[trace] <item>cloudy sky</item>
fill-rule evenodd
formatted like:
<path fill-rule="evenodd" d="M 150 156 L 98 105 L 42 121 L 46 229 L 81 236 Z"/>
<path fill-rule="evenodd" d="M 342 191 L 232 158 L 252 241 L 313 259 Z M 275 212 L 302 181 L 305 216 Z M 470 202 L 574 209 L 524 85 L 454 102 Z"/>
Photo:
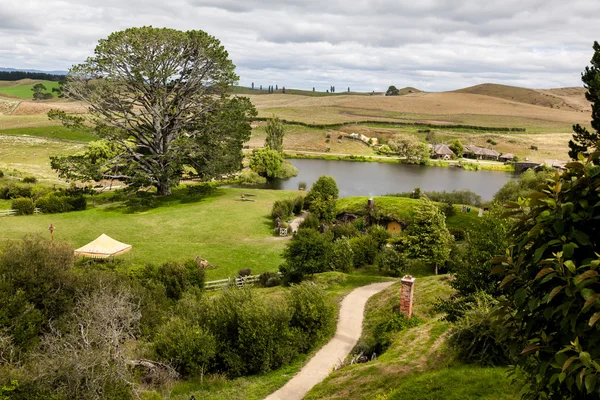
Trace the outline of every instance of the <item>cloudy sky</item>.
<path fill-rule="evenodd" d="M 335 84 L 338 92 L 342 90 L 380 91 L 392 84 L 398 87 L 412 86 L 429 91 L 450 90 L 486 82 L 541 88 L 580 86 L 580 73 L 591 58 L 593 40 L 600 40 L 600 0 L 512 0 L 494 1 L 472 0 L 151 0 L 0 0 L 0 67 L 64 70 L 90 56 L 98 40 L 114 31 L 136 26 L 170 27 L 182 30 L 201 29 L 221 40 L 235 64 L 242 85 L 277 85 L 296 88 L 324 90 Z"/>

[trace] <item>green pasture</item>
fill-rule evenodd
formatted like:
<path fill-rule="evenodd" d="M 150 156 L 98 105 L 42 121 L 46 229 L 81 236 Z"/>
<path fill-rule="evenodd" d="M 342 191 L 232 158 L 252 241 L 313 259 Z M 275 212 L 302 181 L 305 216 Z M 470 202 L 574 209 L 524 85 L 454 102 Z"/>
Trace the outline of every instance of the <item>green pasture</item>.
<path fill-rule="evenodd" d="M 133 213 L 123 205 L 114 203 L 90 208 L 84 211 L 56 214 L 3 217 L 0 222 L 0 241 L 17 239 L 29 234 L 38 234 L 49 236 L 47 229 L 51 223 L 56 227 L 54 240 L 65 241 L 75 248 L 82 246 L 104 233 L 115 239 L 133 246 L 133 251 L 120 257 L 126 265 L 140 265 L 193 258 L 198 255 L 221 267 L 207 272 L 207 279 L 217 279 L 235 276 L 240 268 L 251 268 L 253 274 L 277 270 L 282 260 L 281 254 L 287 240 L 272 235 L 272 222 L 269 216 L 273 201 L 296 196 L 297 192 L 287 191 L 240 189 L 217 189 L 211 194 L 198 199 L 188 198 L 181 200 L 161 201 L 156 208 Z M 251 193 L 256 202 L 240 201 L 241 193 Z"/>
<path fill-rule="evenodd" d="M 88 142 L 99 139 L 95 136 L 86 132 L 75 131 L 61 126 L 41 126 L 37 127 L 18 128 L 8 129 L 0 129 L 0 135 L 16 135 L 40 137 L 52 139 L 67 140 L 83 142 Z"/>
<path fill-rule="evenodd" d="M 35 84 L 18 84 L 16 85 L 6 86 L 0 87 L 0 93 L 8 96 L 21 98 L 24 99 L 32 99 L 33 95 L 32 89 Z M 59 88 L 58 82 L 48 81 L 40 81 L 36 83 L 41 83 L 47 88 L 46 93 L 52 93 L 52 88 Z"/>

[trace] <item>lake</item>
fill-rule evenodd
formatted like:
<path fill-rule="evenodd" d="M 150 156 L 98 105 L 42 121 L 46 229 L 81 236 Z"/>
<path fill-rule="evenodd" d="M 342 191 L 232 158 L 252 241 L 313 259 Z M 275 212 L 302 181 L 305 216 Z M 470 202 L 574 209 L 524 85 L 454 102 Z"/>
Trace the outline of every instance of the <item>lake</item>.
<path fill-rule="evenodd" d="M 285 180 L 276 180 L 261 187 L 284 190 L 297 190 L 299 182 L 303 181 L 307 183 L 307 189 L 322 175 L 332 176 L 336 180 L 340 193 L 340 197 L 346 197 L 364 195 L 372 196 L 411 191 L 416 187 L 420 187 L 422 191 L 447 191 L 468 189 L 482 196 L 483 200 L 491 200 L 494 194 L 507 182 L 518 177 L 518 174 L 495 171 L 468 171 L 458 168 L 447 168 L 391 163 L 338 161 L 310 159 L 291 159 L 290 161 L 299 171 L 298 176 Z"/>

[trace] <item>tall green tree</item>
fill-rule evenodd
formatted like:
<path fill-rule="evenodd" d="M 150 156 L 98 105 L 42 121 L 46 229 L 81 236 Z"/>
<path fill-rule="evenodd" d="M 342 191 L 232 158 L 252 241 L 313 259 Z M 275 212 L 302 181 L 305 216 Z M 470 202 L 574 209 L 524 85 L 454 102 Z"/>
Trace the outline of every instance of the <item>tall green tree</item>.
<path fill-rule="evenodd" d="M 444 214 L 440 210 L 434 203 L 425 198 L 420 201 L 417 208 L 412 222 L 409 226 L 405 240 L 406 248 L 406 252 L 411 258 L 418 259 L 435 266 L 436 273 L 440 264 L 444 263 L 448 258 L 450 253 L 452 238 L 446 226 Z"/>
<path fill-rule="evenodd" d="M 267 121 L 265 129 L 266 133 L 265 146 L 282 154 L 283 152 L 283 138 L 285 134 L 284 125 L 279 118 L 274 115 Z"/>
<path fill-rule="evenodd" d="M 454 140 L 450 146 L 449 146 L 451 150 L 455 153 L 457 157 L 462 157 L 464 153 L 464 147 L 460 140 L 458 139 Z"/>
<path fill-rule="evenodd" d="M 241 168 L 243 143 L 250 138 L 250 118 L 257 114 L 248 98 L 228 97 L 228 88 L 239 80 L 227 52 L 217 39 L 202 31 L 181 31 L 163 28 L 142 27 L 116 32 L 99 41 L 92 56 L 83 63 L 72 67 L 62 90 L 66 97 L 81 101 L 88 106 L 89 114 L 76 116 L 56 111 L 49 115 L 63 121 L 66 125 L 82 129 L 89 127 L 98 138 L 106 140 L 117 149 L 115 156 L 94 165 L 85 164 L 90 157 L 53 157 L 51 166 L 67 179 L 76 170 L 94 169 L 102 179 L 119 179 L 132 186 L 155 186 L 159 195 L 168 195 L 180 179 L 186 168 L 193 175 L 203 179 L 217 177 Z"/>
<path fill-rule="evenodd" d="M 263 148 L 261 149 L 254 149 L 250 157 L 249 164 L 250 168 L 261 176 L 262 176 L 268 179 L 278 178 L 282 170 L 282 166 L 284 161 L 280 154 L 276 151 L 268 148 Z"/>
<path fill-rule="evenodd" d="M 508 318 L 508 328 L 517 331 L 524 344 L 512 350 L 518 358 L 517 366 L 526 383 L 525 399 L 600 399 L 600 322 L 600 222 L 599 192 L 600 184 L 600 152 L 594 152 L 587 160 L 569 163 L 564 174 L 555 174 L 554 179 L 525 199 L 507 204 L 516 222 L 511 232 L 513 243 L 505 257 L 495 260 L 499 265 L 495 268 L 502 280 L 501 286 L 506 293 L 502 309 Z"/>
<path fill-rule="evenodd" d="M 52 98 L 52 94 L 46 93 L 47 89 L 45 85 L 41 83 L 37 83 L 32 87 L 33 97 L 34 100 L 42 100 L 48 98 Z"/>
<path fill-rule="evenodd" d="M 592 104 L 592 119 L 591 124 L 593 131 L 590 132 L 588 129 L 577 124 L 573 126 L 573 140 L 569 140 L 569 156 L 575 161 L 580 153 L 587 157 L 591 153 L 600 149 L 598 142 L 600 141 L 600 45 L 596 40 L 593 46 L 594 54 L 591 60 L 591 66 L 586 66 L 581 78 L 586 89 L 587 87 L 586 97 Z"/>
<path fill-rule="evenodd" d="M 387 90 L 385 95 L 388 96 L 394 96 L 399 95 L 399 91 L 396 87 L 392 85 L 393 86 L 389 86 L 388 90 Z"/>

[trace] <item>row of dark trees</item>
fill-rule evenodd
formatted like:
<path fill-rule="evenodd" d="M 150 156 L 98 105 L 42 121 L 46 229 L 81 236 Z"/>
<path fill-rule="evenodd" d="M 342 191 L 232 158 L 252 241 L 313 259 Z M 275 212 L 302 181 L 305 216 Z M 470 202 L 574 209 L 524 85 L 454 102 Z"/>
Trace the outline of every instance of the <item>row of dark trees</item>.
<path fill-rule="evenodd" d="M 9 71 L 0 71 L 0 80 L 5 81 L 15 81 L 24 79 L 46 80 L 51 81 L 59 81 L 67 79 L 65 75 L 57 75 L 38 72 Z"/>
<path fill-rule="evenodd" d="M 279 90 L 279 89 L 278 85 L 272 86 L 274 85 L 269 85 L 266 90 L 270 93 L 274 93 L 274 92 Z M 327 93 L 335 93 L 335 86 L 330 86 L 330 87 L 327 91 Z M 251 89 L 255 90 L 255 85 L 252 81 L 251 88 Z M 282 93 L 285 94 L 285 87 L 282 87 Z M 262 91 L 262 85 L 260 85 L 258 89 Z M 313 87 L 311 91 L 316 92 L 315 87 Z M 350 87 L 348 87 L 347 92 L 349 93 L 350 91 Z"/>

